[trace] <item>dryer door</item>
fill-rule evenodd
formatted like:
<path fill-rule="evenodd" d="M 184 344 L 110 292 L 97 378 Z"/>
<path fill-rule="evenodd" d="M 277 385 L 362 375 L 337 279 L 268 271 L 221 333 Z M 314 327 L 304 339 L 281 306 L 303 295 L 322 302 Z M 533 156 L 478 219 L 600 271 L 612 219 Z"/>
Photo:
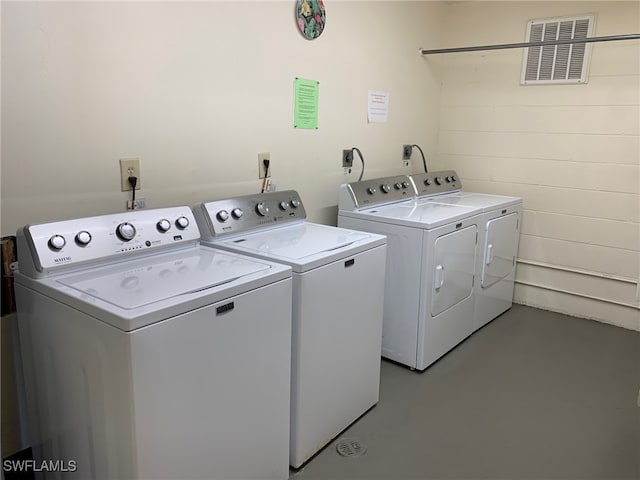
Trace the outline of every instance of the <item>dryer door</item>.
<path fill-rule="evenodd" d="M 468 297 L 472 294 L 474 273 L 475 269 L 476 239 L 477 227 L 473 225 L 441 236 L 436 239 L 434 244 L 433 283 L 433 291 L 431 309 L 431 313 L 434 317 Z"/>
<path fill-rule="evenodd" d="M 484 256 L 481 280 L 481 286 L 485 288 L 489 287 L 512 273 L 514 266 L 518 236 L 518 213 L 511 213 L 511 214 L 496 218 L 487 222 L 487 226 Z"/>

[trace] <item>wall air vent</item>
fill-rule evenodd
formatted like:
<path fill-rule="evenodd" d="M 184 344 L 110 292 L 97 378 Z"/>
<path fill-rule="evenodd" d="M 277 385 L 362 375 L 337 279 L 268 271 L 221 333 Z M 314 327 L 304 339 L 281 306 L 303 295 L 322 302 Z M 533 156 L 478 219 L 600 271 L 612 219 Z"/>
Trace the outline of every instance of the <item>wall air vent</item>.
<path fill-rule="evenodd" d="M 553 84 L 562 83 L 586 83 L 591 44 L 581 43 L 532 47 L 524 49 L 524 53 L 521 84 L 526 85 Z M 559 18 L 529 21 L 527 28 L 527 42 L 534 42 L 578 39 L 591 37 L 595 16 L 580 16 L 582 17 Z"/>

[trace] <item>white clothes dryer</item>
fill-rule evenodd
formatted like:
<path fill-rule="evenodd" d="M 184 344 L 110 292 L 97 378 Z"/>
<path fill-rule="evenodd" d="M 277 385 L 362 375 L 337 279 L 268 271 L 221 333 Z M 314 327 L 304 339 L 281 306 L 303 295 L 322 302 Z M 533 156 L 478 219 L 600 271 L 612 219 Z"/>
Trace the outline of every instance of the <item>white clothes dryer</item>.
<path fill-rule="evenodd" d="M 340 188 L 338 226 L 387 235 L 387 271 L 385 293 L 382 356 L 422 371 L 453 348 L 473 332 L 474 286 L 477 240 L 482 215 L 478 208 L 424 202 L 416 203 L 414 189 L 408 176 L 397 176 L 344 184 Z"/>
<path fill-rule="evenodd" d="M 304 205 L 297 192 L 291 190 L 251 195 L 201 203 L 193 208 L 205 244 L 289 265 L 293 270 L 293 321 L 292 350 L 290 466 L 298 468 L 378 402 L 386 241 L 384 236 L 307 222 Z"/>
<path fill-rule="evenodd" d="M 476 292 L 476 303 L 474 311 L 474 329 L 479 329 L 512 306 L 517 252 L 519 241 L 522 210 L 522 198 L 516 197 L 467 192 L 462 190 L 462 184 L 455 170 L 433 172 L 417 174 L 410 176 L 420 200 L 445 204 L 466 206 L 481 209 L 483 216 L 479 236 L 475 286 Z"/>
<path fill-rule="evenodd" d="M 15 276 L 18 323 L 25 369 L 28 410 L 35 462 L 73 462 L 74 469 L 51 473 L 56 478 L 110 479 L 288 479 L 291 313 L 291 269 L 287 266 L 202 246 L 196 222 L 188 206 L 122 213 L 26 226 L 17 232 L 19 270 Z"/>

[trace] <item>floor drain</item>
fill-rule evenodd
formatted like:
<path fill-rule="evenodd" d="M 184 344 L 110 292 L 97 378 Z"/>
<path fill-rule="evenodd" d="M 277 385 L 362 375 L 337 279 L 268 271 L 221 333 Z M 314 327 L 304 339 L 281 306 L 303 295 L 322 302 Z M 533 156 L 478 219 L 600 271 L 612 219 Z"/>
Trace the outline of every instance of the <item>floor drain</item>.
<path fill-rule="evenodd" d="M 347 457 L 360 457 L 366 453 L 366 447 L 358 441 L 354 439 L 349 439 L 345 438 L 338 441 L 336 445 L 336 449 L 338 453 L 342 456 Z"/>

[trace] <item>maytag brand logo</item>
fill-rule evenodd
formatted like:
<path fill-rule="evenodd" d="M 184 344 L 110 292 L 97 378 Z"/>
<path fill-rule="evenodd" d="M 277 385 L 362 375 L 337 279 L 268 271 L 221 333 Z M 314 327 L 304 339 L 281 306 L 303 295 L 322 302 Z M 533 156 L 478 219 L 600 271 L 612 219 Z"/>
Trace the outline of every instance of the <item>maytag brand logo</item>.
<path fill-rule="evenodd" d="M 72 258 L 70 256 L 66 256 L 64 257 L 60 257 L 54 258 L 54 262 L 57 263 L 66 263 L 71 262 Z"/>

